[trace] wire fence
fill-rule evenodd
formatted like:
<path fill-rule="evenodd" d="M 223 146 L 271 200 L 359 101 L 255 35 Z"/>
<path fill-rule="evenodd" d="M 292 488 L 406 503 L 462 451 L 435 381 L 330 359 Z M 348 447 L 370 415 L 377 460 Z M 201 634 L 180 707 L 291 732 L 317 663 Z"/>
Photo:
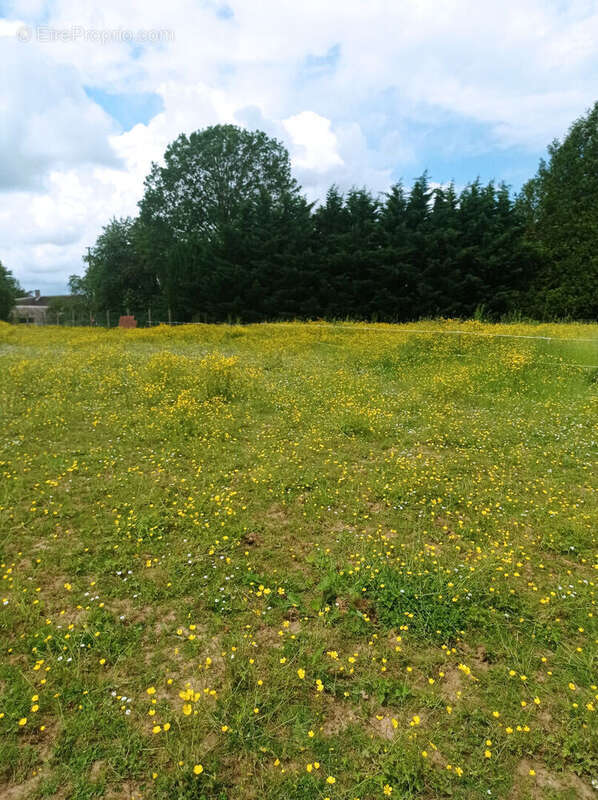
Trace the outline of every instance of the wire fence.
<path fill-rule="evenodd" d="M 92 312 L 75 309 L 63 311 L 55 311 L 51 309 L 35 318 L 13 320 L 18 324 L 63 326 L 68 327 L 98 327 L 105 328 L 128 327 L 148 328 L 163 325 L 175 326 L 188 325 L 200 325 L 213 323 L 233 325 L 241 324 L 241 320 L 231 315 L 226 321 L 219 319 L 211 319 L 209 314 L 198 314 L 193 322 L 173 320 L 172 315 L 163 311 L 156 312 L 149 308 L 141 310 L 129 310 Z M 378 327 L 361 323 L 310 321 L 308 327 L 334 330 L 346 330 L 355 333 L 392 333 L 398 335 L 415 336 L 443 335 L 522 340 L 534 340 L 548 342 L 591 344 L 596 345 L 598 355 L 598 338 L 582 337 L 574 338 L 527 334 L 521 334 L 487 331 L 475 331 L 460 329 L 430 328 L 416 328 L 390 323 Z M 598 364 L 568 363 L 566 365 L 598 370 Z M 287 325 L 288 321 L 268 322 L 269 325 Z M 127 320 L 134 320 L 133 325 Z"/>
<path fill-rule="evenodd" d="M 95 327 L 112 328 L 121 326 L 121 318 L 132 317 L 135 322 L 134 327 L 151 327 L 162 324 L 171 325 L 179 325 L 187 323 L 172 320 L 171 315 L 163 311 L 155 312 L 151 309 L 139 310 L 132 310 L 126 309 L 116 311 L 112 310 L 97 312 L 91 312 L 79 309 L 65 310 L 57 310 L 49 309 L 44 311 L 37 310 L 28 315 L 24 311 L 21 316 L 13 318 L 13 322 L 17 324 L 62 326 L 69 327 Z"/>

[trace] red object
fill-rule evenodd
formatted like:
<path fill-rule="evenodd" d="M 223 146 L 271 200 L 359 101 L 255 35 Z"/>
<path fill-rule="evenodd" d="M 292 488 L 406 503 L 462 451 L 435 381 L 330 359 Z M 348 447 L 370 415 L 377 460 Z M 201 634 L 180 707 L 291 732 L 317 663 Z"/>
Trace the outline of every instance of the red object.
<path fill-rule="evenodd" d="M 121 316 L 119 319 L 119 327 L 126 328 L 137 328 L 137 321 L 134 316 Z"/>

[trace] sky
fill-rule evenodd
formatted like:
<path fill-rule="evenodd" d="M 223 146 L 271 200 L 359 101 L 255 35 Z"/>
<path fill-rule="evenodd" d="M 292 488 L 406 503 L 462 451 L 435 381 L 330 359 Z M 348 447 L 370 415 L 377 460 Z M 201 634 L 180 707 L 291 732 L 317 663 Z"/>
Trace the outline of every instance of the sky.
<path fill-rule="evenodd" d="M 408 185 L 427 168 L 435 184 L 454 180 L 459 187 L 476 178 L 503 180 L 516 191 L 535 172 L 549 142 L 564 135 L 571 123 L 598 100 L 598 1 L 588 0 L 476 0 L 136 0 L 104 0 L 96 5 L 82 0 L 0 0 L 0 259 L 28 291 L 37 288 L 46 293 L 65 293 L 69 275 L 84 271 L 82 256 L 111 218 L 135 214 L 152 161 L 160 161 L 167 145 L 180 134 L 223 122 L 261 129 L 282 141 L 290 152 L 294 173 L 310 200 L 320 200 L 333 182 L 343 189 L 364 185 L 377 194 L 401 178 Z"/>

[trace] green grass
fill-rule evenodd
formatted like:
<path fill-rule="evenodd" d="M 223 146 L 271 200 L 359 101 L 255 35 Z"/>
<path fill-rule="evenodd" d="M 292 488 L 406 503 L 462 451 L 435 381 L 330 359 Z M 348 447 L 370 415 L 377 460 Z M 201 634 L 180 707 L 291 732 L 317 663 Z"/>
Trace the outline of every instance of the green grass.
<path fill-rule="evenodd" d="M 0 798 L 145 798 L 193 800 L 342 800 L 470 798 L 588 798 L 598 777 L 598 667 L 597 582 L 598 327 L 589 325 L 492 325 L 433 321 L 408 326 L 288 324 L 241 327 L 193 326 L 133 331 L 0 327 Z"/>

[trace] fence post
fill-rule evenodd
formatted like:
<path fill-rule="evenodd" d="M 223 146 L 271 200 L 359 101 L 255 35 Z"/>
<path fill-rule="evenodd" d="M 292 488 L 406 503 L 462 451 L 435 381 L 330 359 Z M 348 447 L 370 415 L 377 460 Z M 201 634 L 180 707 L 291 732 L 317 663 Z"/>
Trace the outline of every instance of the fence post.
<path fill-rule="evenodd" d="M 168 308 L 168 322 L 170 326 L 172 323 L 172 311 L 170 305 Z"/>
<path fill-rule="evenodd" d="M 152 323 L 151 314 L 151 307 L 148 307 L 148 327 L 151 327 Z"/>
<path fill-rule="evenodd" d="M 107 327 L 110 328 L 110 311 L 108 310 L 106 311 L 107 323 Z"/>

